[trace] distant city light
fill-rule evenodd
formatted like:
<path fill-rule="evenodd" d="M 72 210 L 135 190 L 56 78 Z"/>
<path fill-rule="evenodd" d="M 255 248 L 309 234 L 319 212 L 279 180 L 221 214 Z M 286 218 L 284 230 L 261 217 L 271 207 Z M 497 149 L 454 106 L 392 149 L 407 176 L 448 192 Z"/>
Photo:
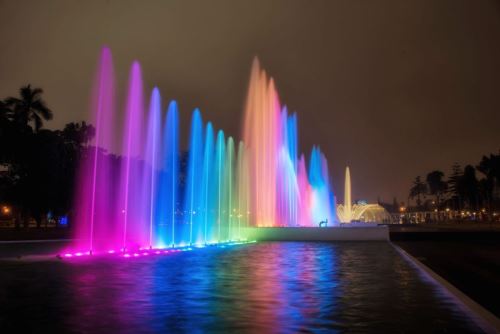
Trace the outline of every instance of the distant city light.
<path fill-rule="evenodd" d="M 11 208 L 7 206 L 3 206 L 2 209 L 2 213 L 6 215 L 10 214 L 11 212 Z"/>
<path fill-rule="evenodd" d="M 64 217 L 61 217 L 59 221 L 59 225 L 63 226 L 67 226 L 68 224 L 68 217 L 66 216 L 62 216 Z"/>

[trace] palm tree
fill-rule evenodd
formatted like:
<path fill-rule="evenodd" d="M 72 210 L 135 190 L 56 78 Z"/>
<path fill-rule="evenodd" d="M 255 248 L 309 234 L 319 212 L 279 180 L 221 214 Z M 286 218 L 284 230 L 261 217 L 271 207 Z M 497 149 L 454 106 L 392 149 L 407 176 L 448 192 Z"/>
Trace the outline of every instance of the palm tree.
<path fill-rule="evenodd" d="M 31 85 L 20 87 L 20 98 L 12 97 L 6 99 L 5 102 L 8 107 L 12 108 L 14 121 L 21 126 L 29 126 L 32 121 L 34 124 L 34 131 L 37 132 L 42 128 L 44 120 L 51 120 L 53 116 L 52 112 L 41 97 L 43 90 L 39 88 L 32 88 Z"/>

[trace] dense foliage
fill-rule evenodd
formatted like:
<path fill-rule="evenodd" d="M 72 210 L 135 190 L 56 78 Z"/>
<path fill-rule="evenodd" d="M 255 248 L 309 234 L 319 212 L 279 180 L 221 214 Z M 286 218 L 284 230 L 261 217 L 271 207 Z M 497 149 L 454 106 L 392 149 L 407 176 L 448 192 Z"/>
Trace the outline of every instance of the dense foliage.
<path fill-rule="evenodd" d="M 428 173 L 424 182 L 419 175 L 416 177 L 409 192 L 409 200 L 414 200 L 416 210 L 442 209 L 447 208 L 454 210 L 465 210 L 480 211 L 492 213 L 500 208 L 500 154 L 484 155 L 476 166 L 470 165 L 466 165 L 463 169 L 459 164 L 455 163 L 452 167 L 451 173 L 446 180 L 445 175 L 442 171 L 436 170 Z"/>
<path fill-rule="evenodd" d="M 61 130 L 51 130 L 44 128 L 44 122 L 52 120 L 53 114 L 42 98 L 43 90 L 27 86 L 21 88 L 19 97 L 10 97 L 0 102 L 0 204 L 7 204 L 13 208 L 11 214 L 15 219 L 16 225 L 34 218 L 38 227 L 49 212 L 56 216 L 68 214 L 71 208 L 74 186 L 75 175 L 79 159 L 95 132 L 92 126 L 85 123 L 69 123 Z"/>

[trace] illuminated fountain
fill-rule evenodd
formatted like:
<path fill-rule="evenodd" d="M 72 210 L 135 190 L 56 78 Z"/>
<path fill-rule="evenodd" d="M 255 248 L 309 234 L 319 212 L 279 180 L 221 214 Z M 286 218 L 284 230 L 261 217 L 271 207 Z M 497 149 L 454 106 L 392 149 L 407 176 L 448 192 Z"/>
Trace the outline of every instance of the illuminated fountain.
<path fill-rule="evenodd" d="M 81 165 L 75 202 L 75 241 L 71 248 L 84 253 L 107 252 L 131 252 L 135 250 L 210 244 L 243 240 L 241 226 L 248 226 L 248 216 L 240 213 L 248 211 L 248 194 L 244 187 L 248 188 L 248 171 L 244 145 L 239 144 L 236 152 L 233 137 L 226 138 L 222 130 L 218 130 L 216 140 L 211 122 L 204 125 L 199 109 L 193 112 L 187 160 L 183 162 L 179 142 L 179 112 L 175 100 L 169 103 L 166 114 L 163 115 L 161 97 L 158 88 L 154 88 L 150 96 L 148 108 L 144 104 L 141 68 L 138 62 L 134 62 L 131 68 L 124 115 L 120 115 L 115 106 L 113 65 L 110 49 L 104 48 L 101 55 L 92 101 L 92 123 L 97 128 L 93 145 L 85 152 Z"/>
<path fill-rule="evenodd" d="M 327 161 L 318 147 L 313 147 L 308 167 L 304 155 L 298 155 L 297 116 L 289 114 L 286 107 L 281 105 L 273 82 L 260 67 L 257 59 L 253 64 L 245 112 L 243 141 L 237 142 L 231 137 L 226 137 L 222 130 L 215 130 L 213 124 L 203 122 L 201 112 L 196 108 L 192 114 L 188 149 L 185 155 L 180 149 L 179 112 L 176 101 L 170 102 L 164 114 L 159 88 L 154 88 L 149 97 L 149 105 L 145 105 L 141 68 L 137 61 L 131 65 L 124 114 L 119 113 L 115 101 L 115 89 L 112 56 L 109 48 L 103 48 L 93 90 L 91 123 L 97 127 L 93 145 L 85 151 L 80 166 L 74 213 L 75 239 L 72 249 L 84 254 L 115 252 L 130 256 L 136 250 L 186 247 L 246 240 L 245 228 L 275 226 L 317 226 L 320 221 L 327 221 L 332 225 L 336 218 L 334 200 L 329 177 Z"/>
<path fill-rule="evenodd" d="M 306 167 L 305 158 L 303 154 L 298 159 L 298 143 L 297 120 L 296 114 L 289 115 L 286 106 L 281 106 L 274 82 L 261 68 L 257 59 L 253 63 L 245 111 L 243 133 L 244 142 L 247 147 L 249 158 L 250 180 L 250 205 L 253 213 L 252 224 L 259 227 L 294 226 L 318 226 L 319 221 L 329 221 L 332 225 L 335 219 L 334 197 L 330 182 L 327 161 L 318 147 L 313 147 L 310 159 L 308 174 Z"/>
<path fill-rule="evenodd" d="M 345 178 L 344 204 L 337 205 L 337 214 L 341 223 L 350 223 L 354 221 L 373 222 L 382 222 L 388 219 L 390 220 L 390 215 L 383 207 L 377 204 L 370 204 L 360 203 L 352 204 L 351 193 L 351 180 L 349 167 L 346 167 Z"/>

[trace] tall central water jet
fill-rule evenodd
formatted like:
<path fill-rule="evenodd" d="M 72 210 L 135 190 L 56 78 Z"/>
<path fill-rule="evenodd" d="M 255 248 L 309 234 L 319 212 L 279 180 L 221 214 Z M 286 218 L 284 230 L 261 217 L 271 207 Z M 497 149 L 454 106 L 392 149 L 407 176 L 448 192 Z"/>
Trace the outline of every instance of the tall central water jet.
<path fill-rule="evenodd" d="M 352 202 L 351 187 L 351 179 L 349 167 L 346 167 L 345 176 L 344 203 L 337 206 L 337 212 L 340 222 L 344 223 L 348 223 L 360 221 L 367 222 L 389 222 L 393 220 L 391 216 L 380 204 L 368 204 L 361 201 L 354 204 Z"/>
<path fill-rule="evenodd" d="M 352 219 L 352 209 L 351 188 L 351 183 L 350 172 L 349 167 L 346 167 L 345 176 L 345 183 L 344 200 L 344 204 L 345 220 L 350 222 Z"/>

